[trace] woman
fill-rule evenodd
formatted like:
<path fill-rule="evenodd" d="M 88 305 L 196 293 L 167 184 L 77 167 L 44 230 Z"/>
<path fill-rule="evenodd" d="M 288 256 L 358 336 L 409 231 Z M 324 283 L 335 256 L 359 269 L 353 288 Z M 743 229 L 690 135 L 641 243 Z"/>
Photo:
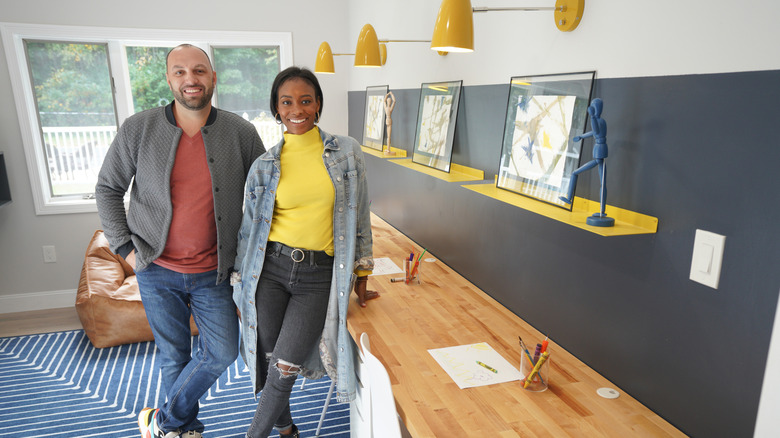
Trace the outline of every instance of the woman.
<path fill-rule="evenodd" d="M 364 160 L 359 143 L 350 137 L 330 135 L 317 127 L 323 104 L 323 93 L 312 71 L 291 66 L 277 75 L 271 90 L 271 109 L 277 121 L 286 127 L 283 140 L 255 161 L 249 172 L 245 189 L 245 211 L 239 235 L 238 252 L 233 276 L 234 298 L 242 319 L 242 355 L 249 369 L 255 393 L 263 389 L 254 418 L 247 433 L 248 438 L 266 438 L 274 426 L 282 437 L 299 437 L 291 416 L 289 398 L 297 375 L 315 379 L 327 374 L 336 381 L 337 399 L 345 402 L 354 398 L 355 388 L 352 341 L 346 326 L 348 301 L 353 283 L 361 306 L 378 294 L 366 290 L 367 276 L 373 268 L 372 241 Z"/>

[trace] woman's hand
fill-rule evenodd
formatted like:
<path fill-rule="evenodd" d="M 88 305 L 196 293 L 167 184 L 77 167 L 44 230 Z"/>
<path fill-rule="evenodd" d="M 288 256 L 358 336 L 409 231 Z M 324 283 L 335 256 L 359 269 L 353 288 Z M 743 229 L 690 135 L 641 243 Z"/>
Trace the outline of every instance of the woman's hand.
<path fill-rule="evenodd" d="M 366 307 L 366 301 L 368 301 L 379 297 L 378 291 L 367 290 L 367 284 L 368 276 L 363 276 L 357 278 L 354 289 L 358 296 L 358 300 L 361 307 Z"/>

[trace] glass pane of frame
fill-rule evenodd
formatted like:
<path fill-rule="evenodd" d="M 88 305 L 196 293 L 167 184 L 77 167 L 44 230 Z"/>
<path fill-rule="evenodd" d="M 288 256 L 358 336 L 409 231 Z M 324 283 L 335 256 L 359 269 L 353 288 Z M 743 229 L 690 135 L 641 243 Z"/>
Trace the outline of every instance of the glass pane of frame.
<path fill-rule="evenodd" d="M 496 187 L 528 196 L 570 210 L 572 206 L 559 198 L 567 195 L 572 173 L 579 165 L 582 142 L 573 141 L 574 137 L 584 132 L 595 72 L 574 73 L 532 76 L 520 76 L 511 78 L 503 142 Z"/>
<path fill-rule="evenodd" d="M 365 111 L 363 137 L 363 145 L 370 148 L 382 151 L 383 147 L 386 122 L 385 118 L 385 99 L 388 93 L 388 85 L 376 86 L 367 87 L 366 92 Z"/>
<path fill-rule="evenodd" d="M 452 82 L 422 83 L 414 151 L 412 159 L 413 162 L 449 172 L 451 163 L 452 151 L 462 81 L 450 81 Z"/>

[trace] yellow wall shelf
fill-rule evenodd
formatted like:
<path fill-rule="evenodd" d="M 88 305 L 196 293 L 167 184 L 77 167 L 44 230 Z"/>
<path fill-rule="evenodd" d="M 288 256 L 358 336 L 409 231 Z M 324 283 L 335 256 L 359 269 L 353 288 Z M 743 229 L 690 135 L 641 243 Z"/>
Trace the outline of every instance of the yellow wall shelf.
<path fill-rule="evenodd" d="M 657 233 L 658 219 L 654 217 L 607 205 L 605 209 L 606 214 L 615 219 L 615 225 L 611 227 L 598 227 L 585 224 L 587 217 L 600 211 L 600 203 L 575 196 L 573 208 L 571 212 L 547 203 L 497 188 L 494 184 L 461 185 L 465 188 L 498 200 L 573 226 L 604 236 L 611 236 L 645 234 Z"/>
<path fill-rule="evenodd" d="M 412 159 L 403 159 L 399 160 L 392 160 L 391 162 L 448 182 L 464 182 L 484 180 L 484 171 L 456 164 L 451 164 L 449 173 L 427 166 L 421 165 L 412 161 Z"/>
<path fill-rule="evenodd" d="M 367 154 L 382 158 L 406 158 L 407 154 L 406 150 L 392 147 L 390 147 L 390 151 L 394 154 L 386 154 L 385 152 L 381 151 L 361 145 L 361 147 L 364 153 Z M 388 147 L 385 145 L 383 148 L 385 151 Z"/>

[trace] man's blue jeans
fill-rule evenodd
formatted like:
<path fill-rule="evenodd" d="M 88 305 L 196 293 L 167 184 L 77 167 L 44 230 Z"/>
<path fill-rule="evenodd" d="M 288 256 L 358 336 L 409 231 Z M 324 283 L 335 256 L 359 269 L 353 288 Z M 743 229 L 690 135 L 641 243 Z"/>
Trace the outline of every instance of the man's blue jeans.
<path fill-rule="evenodd" d="M 199 407 L 198 401 L 226 369 L 237 358 L 239 329 L 236 308 L 232 298 L 232 289 L 227 281 L 216 285 L 216 271 L 193 274 L 184 274 L 172 271 L 152 263 L 144 269 L 136 273 L 142 300 L 161 357 L 160 362 L 163 388 L 167 398 L 158 415 L 158 426 L 166 431 L 203 431 L 204 426 L 197 418 Z M 197 349 L 193 352 L 191 348 L 190 315 L 191 313 L 199 330 Z"/>

